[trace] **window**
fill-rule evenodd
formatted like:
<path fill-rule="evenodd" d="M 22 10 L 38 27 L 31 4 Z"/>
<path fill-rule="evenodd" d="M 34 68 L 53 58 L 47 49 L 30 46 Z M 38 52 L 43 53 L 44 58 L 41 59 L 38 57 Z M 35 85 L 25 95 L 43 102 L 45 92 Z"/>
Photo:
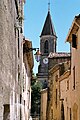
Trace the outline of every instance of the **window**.
<path fill-rule="evenodd" d="M 18 58 L 19 56 L 19 29 L 18 31 Z"/>
<path fill-rule="evenodd" d="M 24 113 L 25 111 L 25 99 L 24 101 Z"/>
<path fill-rule="evenodd" d="M 72 34 L 72 46 L 73 48 L 77 48 L 77 39 L 75 38 L 77 38 L 75 34 Z"/>
<path fill-rule="evenodd" d="M 16 39 L 16 28 L 14 28 L 15 37 Z"/>
<path fill-rule="evenodd" d="M 56 75 L 55 77 L 56 83 L 58 80 L 58 75 Z"/>
<path fill-rule="evenodd" d="M 61 107 L 61 120 L 65 120 L 64 111 L 64 105 L 62 100 Z"/>
<path fill-rule="evenodd" d="M 22 95 L 20 93 L 20 105 L 21 103 Z"/>
<path fill-rule="evenodd" d="M 10 104 L 5 104 L 2 106 L 4 106 L 3 119 L 4 120 L 8 120 L 10 113 Z M 2 116 L 1 115 L 1 117 L 2 117 Z"/>
<path fill-rule="evenodd" d="M 24 84 L 23 86 L 23 93 L 24 91 Z"/>
<path fill-rule="evenodd" d="M 51 109 L 51 116 L 52 120 L 53 120 L 53 109 Z"/>
<path fill-rule="evenodd" d="M 15 103 L 17 103 L 17 96 L 15 92 Z"/>
<path fill-rule="evenodd" d="M 67 82 L 67 90 L 69 90 L 69 79 Z"/>
<path fill-rule="evenodd" d="M 20 80 L 20 68 L 18 64 L 18 83 Z"/>
<path fill-rule="evenodd" d="M 57 88 L 56 90 L 56 109 L 57 107 Z"/>
<path fill-rule="evenodd" d="M 71 111 L 71 107 L 70 109 L 70 120 L 71 120 L 72 116 Z"/>
<path fill-rule="evenodd" d="M 73 87 L 75 90 L 75 65 L 73 68 Z"/>
<path fill-rule="evenodd" d="M 46 40 L 44 44 L 44 53 L 48 53 L 48 41 Z"/>

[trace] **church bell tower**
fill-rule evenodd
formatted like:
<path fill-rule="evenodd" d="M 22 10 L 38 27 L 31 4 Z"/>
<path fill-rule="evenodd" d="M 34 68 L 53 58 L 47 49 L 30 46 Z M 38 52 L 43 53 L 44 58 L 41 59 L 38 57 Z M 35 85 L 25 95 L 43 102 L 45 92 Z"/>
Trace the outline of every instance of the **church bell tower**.
<path fill-rule="evenodd" d="M 50 52 L 51 52 L 55 53 L 56 51 L 56 44 L 57 38 L 55 30 L 53 25 L 52 22 L 50 11 L 48 8 L 48 11 L 46 19 L 41 33 L 40 38 L 40 48 L 41 56 L 40 63 L 38 69 L 38 80 L 42 82 L 44 82 L 46 80 L 47 82 L 48 78 L 48 66 L 49 68 L 48 64 L 49 60 L 48 62 L 48 56 Z"/>

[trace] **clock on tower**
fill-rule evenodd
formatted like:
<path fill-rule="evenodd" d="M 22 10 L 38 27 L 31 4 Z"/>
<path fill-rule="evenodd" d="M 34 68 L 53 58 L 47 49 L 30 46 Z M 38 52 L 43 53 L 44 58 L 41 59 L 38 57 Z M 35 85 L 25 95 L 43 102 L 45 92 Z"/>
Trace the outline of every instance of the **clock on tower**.
<path fill-rule="evenodd" d="M 44 64 L 48 64 L 48 58 L 44 58 L 43 61 Z"/>

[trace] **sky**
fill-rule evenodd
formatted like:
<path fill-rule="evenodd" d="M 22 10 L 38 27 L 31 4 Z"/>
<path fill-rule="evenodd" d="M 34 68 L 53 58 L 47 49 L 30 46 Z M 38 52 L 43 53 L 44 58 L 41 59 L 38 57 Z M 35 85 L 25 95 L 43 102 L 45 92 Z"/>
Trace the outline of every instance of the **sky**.
<path fill-rule="evenodd" d="M 68 52 L 70 51 L 70 47 L 69 43 L 65 43 L 66 38 L 74 18 L 76 15 L 80 14 L 80 0 L 50 0 L 50 11 L 51 16 L 52 20 L 56 33 L 57 37 L 58 37 L 57 40 L 57 52 Z M 31 39 L 29 40 L 33 42 L 32 43 L 33 48 L 37 48 L 38 46 L 40 49 L 40 35 L 42 31 L 44 24 L 48 11 L 48 2 L 49 0 L 26 0 L 26 2 L 24 6 L 24 34 L 25 38 Z M 36 62 L 35 57 L 34 59 L 34 70 L 33 68 L 34 73 L 37 73 L 38 71 L 38 64 L 40 64 Z"/>

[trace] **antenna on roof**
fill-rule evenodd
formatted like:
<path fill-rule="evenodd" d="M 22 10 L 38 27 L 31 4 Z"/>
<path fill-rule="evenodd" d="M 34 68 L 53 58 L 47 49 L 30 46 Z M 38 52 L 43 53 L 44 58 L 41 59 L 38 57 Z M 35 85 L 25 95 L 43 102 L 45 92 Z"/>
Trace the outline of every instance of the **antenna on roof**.
<path fill-rule="evenodd" d="M 50 0 L 48 0 L 48 11 L 50 11 Z"/>

